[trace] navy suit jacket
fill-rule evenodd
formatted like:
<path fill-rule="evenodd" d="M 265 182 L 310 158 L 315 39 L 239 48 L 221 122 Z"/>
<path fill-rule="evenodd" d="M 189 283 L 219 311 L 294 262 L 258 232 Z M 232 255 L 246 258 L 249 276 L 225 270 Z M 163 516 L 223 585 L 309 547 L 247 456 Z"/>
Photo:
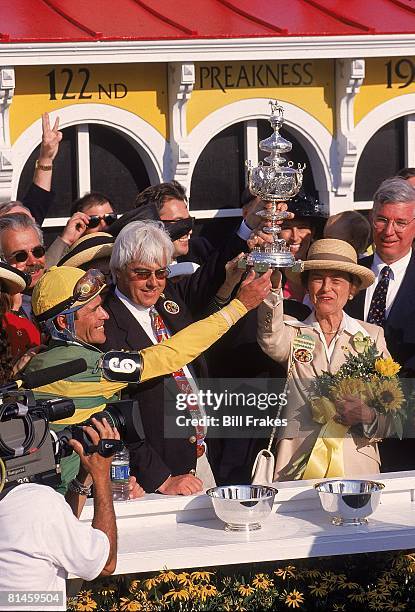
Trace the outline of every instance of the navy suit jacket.
<path fill-rule="evenodd" d="M 413 252 L 405 274 L 405 275 L 387 318 L 384 328 L 387 346 L 393 358 L 402 365 L 402 374 L 408 376 L 414 376 L 415 372 L 415 256 Z M 358 319 L 364 320 L 364 307 L 366 290 L 362 290 L 354 299 L 346 305 L 345 309 L 348 314 Z M 360 264 L 370 268 L 373 262 L 373 255 L 359 260 Z"/>
<path fill-rule="evenodd" d="M 138 401 L 141 419 L 146 439 L 130 450 L 131 472 L 147 492 L 154 492 L 168 477 L 188 473 L 196 467 L 196 446 L 193 440 L 195 433 L 194 428 L 177 427 L 177 432 L 171 430 L 170 435 L 177 435 L 176 438 L 165 436 L 164 427 L 165 406 L 164 399 L 164 380 L 170 377 L 161 376 L 137 385 L 129 385 L 128 390 L 123 393 L 123 398 L 129 397 Z M 104 300 L 104 306 L 111 318 L 105 322 L 106 343 L 101 347 L 103 351 L 114 349 L 139 350 L 153 345 L 153 343 L 131 313 L 111 291 Z M 175 286 L 168 282 L 164 294 L 165 298 L 160 298 L 155 306 L 172 335 L 193 322 L 187 307 L 179 296 Z M 190 366 L 192 373 L 200 377 L 207 377 L 206 361 L 200 356 Z M 163 306 L 165 300 L 173 300 L 179 307 L 179 312 L 171 315 Z"/>

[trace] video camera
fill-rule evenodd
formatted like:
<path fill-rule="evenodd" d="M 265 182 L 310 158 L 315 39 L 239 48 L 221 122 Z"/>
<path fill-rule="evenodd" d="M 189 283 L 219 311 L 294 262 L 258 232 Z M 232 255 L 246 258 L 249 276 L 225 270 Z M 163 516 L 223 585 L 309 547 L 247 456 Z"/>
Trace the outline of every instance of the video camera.
<path fill-rule="evenodd" d="M 82 427 L 84 424 L 93 426 L 90 419 L 80 424 L 68 426 L 59 431 L 51 431 L 48 424 L 72 417 L 75 411 L 74 403 L 71 399 L 61 398 L 42 400 L 36 400 L 31 390 L 20 390 L 20 387 L 37 387 L 86 370 L 86 361 L 80 359 L 29 374 L 21 380 L 0 388 L 0 458 L 4 461 L 6 469 L 5 488 L 24 482 L 35 482 L 56 488 L 60 483 L 60 460 L 74 452 L 68 441 L 73 438 L 79 441 L 87 454 L 97 451 L 106 456 L 113 454 L 122 447 L 123 443 L 131 443 L 144 439 L 144 433 L 136 401 L 130 400 L 123 400 L 105 405 L 105 409 L 93 415 L 96 419 L 101 420 L 105 417 L 111 426 L 117 428 L 123 441 L 112 441 L 111 450 L 107 445 L 101 449 L 94 446 Z"/>

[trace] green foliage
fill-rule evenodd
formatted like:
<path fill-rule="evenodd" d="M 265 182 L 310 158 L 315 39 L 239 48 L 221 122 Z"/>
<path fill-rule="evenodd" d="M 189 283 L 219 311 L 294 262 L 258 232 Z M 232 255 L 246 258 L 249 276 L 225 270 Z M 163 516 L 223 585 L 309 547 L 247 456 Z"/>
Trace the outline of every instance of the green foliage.
<path fill-rule="evenodd" d="M 110 579 L 99 579 L 86 585 L 80 593 L 68 601 L 68 612 L 97 612 L 103 610 L 111 612 L 160 611 L 167 610 L 185 612 L 220 611 L 228 612 L 268 610 L 275 611 L 300 610 L 306 612 L 316 611 L 401 610 L 413 611 L 415 598 L 415 554 L 406 552 L 384 552 L 377 553 L 298 560 L 194 570 L 165 571 L 150 574 L 115 576 Z"/>

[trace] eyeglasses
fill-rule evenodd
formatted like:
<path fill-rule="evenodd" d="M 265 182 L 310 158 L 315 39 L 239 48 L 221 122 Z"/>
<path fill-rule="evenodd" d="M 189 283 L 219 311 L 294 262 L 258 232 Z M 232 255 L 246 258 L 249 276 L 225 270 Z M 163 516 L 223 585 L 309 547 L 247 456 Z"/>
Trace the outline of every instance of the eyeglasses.
<path fill-rule="evenodd" d="M 414 218 L 409 221 L 399 220 L 394 220 L 384 217 L 380 216 L 376 216 L 373 220 L 373 224 L 375 228 L 380 230 L 384 229 L 388 226 L 390 222 L 393 224 L 394 229 L 397 234 L 403 233 L 414 219 Z"/>
<path fill-rule="evenodd" d="M 167 267 L 161 268 L 153 271 L 146 269 L 140 269 L 140 268 L 129 270 L 138 280 L 148 280 L 153 273 L 157 280 L 162 280 L 167 278 L 170 273 L 170 269 Z"/>
<path fill-rule="evenodd" d="M 29 258 L 30 253 L 37 259 L 42 258 L 45 254 L 46 250 L 41 244 L 28 251 L 24 250 L 18 251 L 6 259 L 10 260 L 14 260 L 19 263 L 25 262 Z"/>
<path fill-rule="evenodd" d="M 107 225 L 110 225 L 114 223 L 117 219 L 117 214 L 115 213 L 106 213 L 108 214 L 100 215 L 91 215 L 89 218 L 88 226 L 89 228 L 93 228 L 98 227 L 99 224 L 101 220 L 104 220 Z"/>

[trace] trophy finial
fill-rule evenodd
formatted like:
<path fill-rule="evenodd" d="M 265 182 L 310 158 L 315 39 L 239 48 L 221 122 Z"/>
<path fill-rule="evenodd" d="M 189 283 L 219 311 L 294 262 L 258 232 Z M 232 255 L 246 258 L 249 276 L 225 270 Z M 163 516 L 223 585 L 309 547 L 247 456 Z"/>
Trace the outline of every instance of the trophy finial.
<path fill-rule="evenodd" d="M 269 103 L 271 107 L 271 115 L 276 116 L 274 115 L 278 115 L 278 118 L 283 121 L 284 117 L 283 118 L 284 112 L 284 111 L 283 107 L 279 104 L 277 100 L 270 100 Z"/>

